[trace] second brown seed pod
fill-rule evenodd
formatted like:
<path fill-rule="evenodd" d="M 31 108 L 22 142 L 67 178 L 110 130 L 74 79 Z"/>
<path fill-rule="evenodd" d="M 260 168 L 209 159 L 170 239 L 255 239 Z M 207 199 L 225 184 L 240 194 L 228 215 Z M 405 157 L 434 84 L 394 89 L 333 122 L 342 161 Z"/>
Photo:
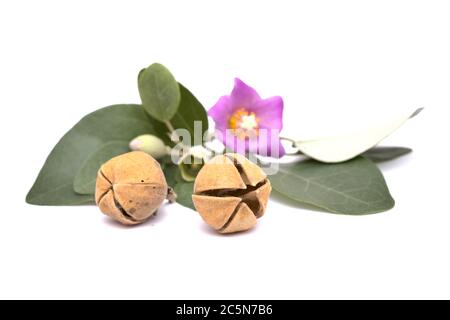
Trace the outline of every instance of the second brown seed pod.
<path fill-rule="evenodd" d="M 238 154 L 226 154 L 215 157 L 205 164 L 198 174 L 195 181 L 194 188 L 193 202 L 204 221 L 217 231 L 221 233 L 232 233 L 247 230 L 251 228 L 256 224 L 256 220 L 264 214 L 267 204 L 271 189 L 270 183 L 262 169 L 243 156 Z"/>

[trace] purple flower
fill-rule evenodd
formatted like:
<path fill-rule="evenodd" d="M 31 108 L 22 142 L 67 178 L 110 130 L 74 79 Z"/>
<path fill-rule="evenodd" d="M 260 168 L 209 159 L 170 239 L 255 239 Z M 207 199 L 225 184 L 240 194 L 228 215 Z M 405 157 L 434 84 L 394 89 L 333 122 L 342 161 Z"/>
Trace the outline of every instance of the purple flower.
<path fill-rule="evenodd" d="M 208 111 L 208 115 L 212 117 L 215 122 L 216 128 L 216 136 L 230 149 L 236 152 L 243 153 L 247 152 L 260 154 L 264 156 L 281 157 L 286 153 L 280 141 L 279 136 L 282 126 L 283 101 L 281 97 L 277 96 L 266 99 L 262 99 L 254 89 L 246 84 L 237 77 L 231 95 L 222 96 L 216 104 Z"/>

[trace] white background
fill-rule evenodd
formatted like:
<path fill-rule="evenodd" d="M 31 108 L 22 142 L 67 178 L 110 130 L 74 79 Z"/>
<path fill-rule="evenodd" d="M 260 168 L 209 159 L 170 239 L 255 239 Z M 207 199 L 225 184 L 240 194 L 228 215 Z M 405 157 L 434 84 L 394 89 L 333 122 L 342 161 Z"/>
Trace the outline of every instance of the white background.
<path fill-rule="evenodd" d="M 0 1 L 0 96 L 2 153 L 1 157 L 0 270 L 0 298 L 400 298 L 450 298 L 450 237 L 449 182 L 450 34 L 450 6 L 448 1 L 172 1 L 7 1 Z M 231 92 L 234 77 L 238 76 L 256 88 L 263 96 L 282 95 L 285 101 L 285 134 L 306 138 L 365 125 L 374 119 L 389 119 L 395 115 L 422 106 L 426 110 L 384 141 L 383 145 L 403 145 L 415 149 L 413 154 L 381 166 L 397 204 L 394 209 L 381 214 L 359 217 L 333 215 L 276 199 L 253 231 L 232 236 L 217 236 L 205 226 L 197 213 L 177 205 L 164 206 L 157 217 L 138 227 L 126 228 L 113 223 L 95 207 L 43 207 L 27 205 L 24 199 L 47 155 L 63 134 L 84 115 L 106 105 L 125 102 L 139 102 L 136 81 L 138 70 L 156 61 L 164 63 L 209 109 L 221 95 Z"/>

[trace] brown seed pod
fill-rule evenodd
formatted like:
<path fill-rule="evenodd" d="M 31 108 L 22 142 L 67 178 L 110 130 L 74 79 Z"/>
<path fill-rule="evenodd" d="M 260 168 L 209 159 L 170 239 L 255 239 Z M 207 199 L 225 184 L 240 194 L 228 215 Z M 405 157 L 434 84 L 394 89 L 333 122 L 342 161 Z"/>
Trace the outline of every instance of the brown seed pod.
<path fill-rule="evenodd" d="M 256 224 L 256 220 L 264 214 L 267 204 L 271 189 L 270 183 L 262 169 L 243 156 L 238 154 L 227 154 L 217 156 L 212 159 L 201 169 L 196 178 L 194 186 L 194 195 L 192 196 L 195 207 L 205 222 L 220 233 L 230 233 L 247 230 L 251 228 Z"/>
<path fill-rule="evenodd" d="M 134 151 L 115 157 L 103 164 L 97 174 L 95 199 L 98 206 L 103 213 L 125 225 L 133 225 L 141 223 L 154 214 L 159 207 L 166 198 L 172 200 L 173 193 L 168 186 L 160 166 L 158 162 L 149 155 L 140 151 Z"/>

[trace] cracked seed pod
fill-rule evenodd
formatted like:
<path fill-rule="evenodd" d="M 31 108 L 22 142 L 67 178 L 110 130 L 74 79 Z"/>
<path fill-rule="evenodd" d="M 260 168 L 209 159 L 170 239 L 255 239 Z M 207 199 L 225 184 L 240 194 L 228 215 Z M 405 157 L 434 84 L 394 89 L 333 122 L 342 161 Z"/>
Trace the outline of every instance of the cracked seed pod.
<path fill-rule="evenodd" d="M 264 214 L 267 204 L 271 189 L 270 183 L 262 169 L 241 155 L 237 154 L 227 154 L 217 156 L 212 159 L 201 169 L 196 178 L 194 186 L 194 195 L 192 196 L 195 207 L 205 222 L 217 231 L 221 233 L 230 233 L 248 230 L 256 224 L 256 220 Z"/>
<path fill-rule="evenodd" d="M 168 186 L 163 173 L 159 164 L 156 160 L 146 153 L 139 151 L 134 151 L 115 157 L 103 164 L 97 174 L 95 199 L 98 206 L 103 213 L 125 225 L 133 225 L 141 223 L 153 215 L 166 198 L 172 200 L 173 192 Z"/>

